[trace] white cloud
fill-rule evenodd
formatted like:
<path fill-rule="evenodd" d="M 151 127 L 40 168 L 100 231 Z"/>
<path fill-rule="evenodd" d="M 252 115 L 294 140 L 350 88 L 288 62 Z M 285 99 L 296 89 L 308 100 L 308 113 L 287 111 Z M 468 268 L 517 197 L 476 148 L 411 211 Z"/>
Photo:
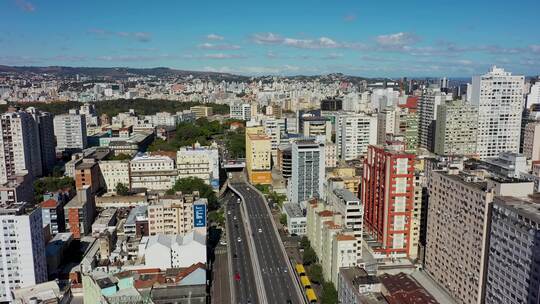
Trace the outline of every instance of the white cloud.
<path fill-rule="evenodd" d="M 114 31 L 110 31 L 102 29 L 97 28 L 93 28 L 95 29 L 91 29 L 87 32 L 96 36 L 101 37 L 108 38 L 112 36 L 115 36 L 123 38 L 132 39 L 141 42 L 147 42 L 151 40 L 152 36 L 150 33 L 146 32 L 136 32 Z"/>
<path fill-rule="evenodd" d="M 395 34 L 381 35 L 376 37 L 376 40 L 379 45 L 383 47 L 401 47 L 417 43 L 420 39 L 416 34 L 404 32 L 400 32 Z"/>
<path fill-rule="evenodd" d="M 218 41 L 224 40 L 224 37 L 216 34 L 210 33 L 212 34 L 209 34 L 205 37 L 209 40 L 220 40 Z"/>
<path fill-rule="evenodd" d="M 322 57 L 322 59 L 332 60 L 334 59 L 338 59 L 343 57 L 343 54 L 339 53 L 332 53 L 328 54 Z"/>
<path fill-rule="evenodd" d="M 259 33 L 253 34 L 251 38 L 253 42 L 257 43 L 258 44 L 279 44 L 283 42 L 284 38 L 279 35 L 272 33 L 268 32 L 270 33 Z"/>
<path fill-rule="evenodd" d="M 236 50 L 242 48 L 238 45 L 230 44 L 216 44 L 210 43 L 206 42 L 208 43 L 203 43 L 197 46 L 201 49 L 214 50 Z"/>
<path fill-rule="evenodd" d="M 202 58 L 211 59 L 241 59 L 246 58 L 246 56 L 237 54 L 231 54 L 217 53 L 213 53 L 211 54 L 206 54 L 202 56 Z"/>

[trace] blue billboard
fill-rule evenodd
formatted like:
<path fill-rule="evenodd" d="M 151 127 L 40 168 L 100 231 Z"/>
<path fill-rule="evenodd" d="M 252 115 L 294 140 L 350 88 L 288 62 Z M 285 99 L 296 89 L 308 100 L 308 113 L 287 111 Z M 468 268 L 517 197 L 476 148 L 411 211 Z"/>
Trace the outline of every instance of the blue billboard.
<path fill-rule="evenodd" d="M 206 205 L 200 204 L 198 204 L 193 206 L 194 210 L 194 227 L 197 228 L 202 227 L 206 227 Z"/>

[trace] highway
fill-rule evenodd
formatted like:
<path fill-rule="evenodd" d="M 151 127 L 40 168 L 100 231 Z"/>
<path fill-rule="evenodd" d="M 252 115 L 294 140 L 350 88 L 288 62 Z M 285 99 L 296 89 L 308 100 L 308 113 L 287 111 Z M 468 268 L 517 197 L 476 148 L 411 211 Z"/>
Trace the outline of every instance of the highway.
<path fill-rule="evenodd" d="M 237 203 L 238 197 L 229 191 L 225 193 L 223 200 L 226 204 L 226 208 L 227 212 L 226 217 L 227 240 L 228 244 L 232 274 L 230 279 L 233 283 L 233 292 L 235 299 L 232 303 L 239 303 L 243 304 L 252 303 L 260 303 L 257 294 L 257 288 L 255 284 L 255 280 L 247 236 L 240 209 L 240 204 Z M 237 239 L 240 238 L 240 243 Z"/>
<path fill-rule="evenodd" d="M 270 303 L 284 304 L 293 303 L 295 304 L 304 303 L 296 282 L 289 266 L 289 262 L 286 258 L 281 248 L 282 245 L 271 219 L 271 215 L 266 205 L 265 199 L 250 185 L 238 179 L 233 180 L 230 185 L 235 190 L 239 192 L 244 199 L 248 218 L 250 222 L 254 244 L 266 295 L 266 300 Z"/>

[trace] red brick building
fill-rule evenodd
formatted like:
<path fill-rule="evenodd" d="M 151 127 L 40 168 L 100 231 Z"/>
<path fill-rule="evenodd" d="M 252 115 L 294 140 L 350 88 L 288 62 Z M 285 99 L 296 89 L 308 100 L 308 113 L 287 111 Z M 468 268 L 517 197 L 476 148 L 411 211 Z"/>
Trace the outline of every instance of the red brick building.
<path fill-rule="evenodd" d="M 364 161 L 364 167 L 360 194 L 364 207 L 364 230 L 380 245 L 373 248 L 375 252 L 385 257 L 408 257 L 410 250 L 411 224 L 414 199 L 414 155 L 403 152 L 401 146 L 386 147 L 378 146 L 369 146 L 367 156 Z"/>

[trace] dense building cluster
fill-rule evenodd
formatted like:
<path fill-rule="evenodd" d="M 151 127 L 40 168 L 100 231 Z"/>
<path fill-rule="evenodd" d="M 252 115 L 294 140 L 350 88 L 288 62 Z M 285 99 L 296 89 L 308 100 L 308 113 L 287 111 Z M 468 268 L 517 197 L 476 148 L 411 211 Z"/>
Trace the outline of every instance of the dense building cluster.
<path fill-rule="evenodd" d="M 0 301 L 23 303 L 33 297 L 45 303 L 68 303 L 71 298 L 82 297 L 85 303 L 173 303 L 206 303 L 209 236 L 210 225 L 222 227 L 223 205 L 213 201 L 227 177 L 226 169 L 243 169 L 250 184 L 259 185 L 284 217 L 281 227 L 289 235 L 306 239 L 322 272 L 322 279 L 336 289 L 340 303 L 538 303 L 540 296 L 540 195 L 540 83 L 495 67 L 484 75 L 474 77 L 470 83 L 447 80 L 351 80 L 331 75 L 313 79 L 275 78 L 222 80 L 131 75 L 122 79 L 101 79 L 85 75 L 63 78 L 37 74 L 0 75 L 0 100 L 10 105 L 0 117 L 0 222 L 5 233 L 0 245 Z M 245 144 L 244 157 L 232 157 L 222 135 L 192 133 L 206 142 L 175 146 L 171 149 L 148 149 L 156 143 L 174 143 L 179 127 L 213 122 L 241 137 Z M 96 110 L 96 104 L 119 98 L 167 99 L 179 102 L 197 101 L 201 104 L 176 112 L 137 113 L 134 109 L 109 116 Z M 26 106 L 25 102 L 69 101 L 80 101 L 80 106 L 56 115 Z M 225 115 L 215 113 L 209 103 L 227 105 L 231 112 Z M 303 258 L 290 256 L 298 264 Z M 214 217 L 209 224 L 209 211 Z"/>

